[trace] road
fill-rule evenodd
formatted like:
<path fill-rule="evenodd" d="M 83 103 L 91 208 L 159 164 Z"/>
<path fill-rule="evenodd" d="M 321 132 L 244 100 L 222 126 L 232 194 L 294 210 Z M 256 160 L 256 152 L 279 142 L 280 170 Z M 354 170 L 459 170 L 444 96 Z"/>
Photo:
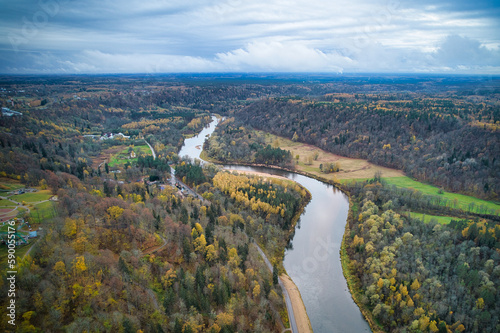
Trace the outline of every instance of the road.
<path fill-rule="evenodd" d="M 153 159 L 156 159 L 156 154 L 152 146 L 145 140 L 144 140 L 151 150 L 153 157 Z"/>
<path fill-rule="evenodd" d="M 157 252 L 164 248 L 167 244 L 167 241 L 163 236 L 159 235 L 163 242 L 163 244 L 157 247 L 150 250 L 145 251 L 143 254 L 143 255 L 150 254 Z"/>
<path fill-rule="evenodd" d="M 192 189 L 175 176 L 175 170 L 171 165 L 172 174 L 171 172 L 172 178 L 170 179 L 172 179 L 171 183 L 174 187 L 176 183 L 178 183 L 184 189 L 188 192 L 188 194 L 193 196 L 193 197 L 197 198 L 203 202 L 206 200 Z"/>
<path fill-rule="evenodd" d="M 291 300 L 288 291 L 283 283 L 281 277 L 279 280 L 279 284 L 285 297 L 285 300 L 291 328 L 292 333 L 299 333 L 295 318 L 295 317 Z M 260 247 L 255 241 L 254 244 L 257 248 L 266 265 L 272 273 L 273 269 L 272 265 L 263 251 Z"/>

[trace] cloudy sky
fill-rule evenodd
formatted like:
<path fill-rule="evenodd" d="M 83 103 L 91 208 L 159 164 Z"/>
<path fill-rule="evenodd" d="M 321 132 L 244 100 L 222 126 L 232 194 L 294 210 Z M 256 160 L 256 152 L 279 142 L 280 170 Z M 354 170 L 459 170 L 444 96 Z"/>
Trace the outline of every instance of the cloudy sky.
<path fill-rule="evenodd" d="M 0 73 L 151 73 L 186 72 L 322 72 L 345 73 L 358 72 L 455 73 L 500 74 L 500 3 L 496 0 L 268 0 L 114 0 L 0 0 Z"/>

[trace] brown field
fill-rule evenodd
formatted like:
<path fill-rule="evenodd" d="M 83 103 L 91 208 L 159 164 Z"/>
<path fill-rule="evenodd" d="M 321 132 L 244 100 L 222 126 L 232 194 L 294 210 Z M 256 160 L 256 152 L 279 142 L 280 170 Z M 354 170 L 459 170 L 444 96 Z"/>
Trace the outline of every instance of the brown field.
<path fill-rule="evenodd" d="M 19 211 L 16 209 L 11 209 L 5 210 L 7 209 L 2 209 L 0 213 L 0 222 L 6 221 L 16 217 L 18 215 Z"/>
<path fill-rule="evenodd" d="M 363 179 L 372 178 L 376 172 L 380 172 L 383 177 L 400 177 L 405 175 L 402 171 L 379 166 L 362 159 L 349 158 L 327 152 L 314 146 L 294 141 L 267 133 L 265 133 L 267 143 L 273 145 L 278 138 L 280 149 L 290 150 L 295 161 L 295 155 L 299 155 L 299 162 L 296 166 L 297 170 L 306 172 L 332 180 Z M 319 168 L 320 164 L 326 164 L 329 163 L 340 163 L 340 171 L 335 173 L 326 174 L 321 172 Z M 318 159 L 312 161 L 311 165 L 305 164 L 309 156 L 314 156 L 316 152 L 319 154 Z M 264 132 L 259 133 L 264 134 Z"/>

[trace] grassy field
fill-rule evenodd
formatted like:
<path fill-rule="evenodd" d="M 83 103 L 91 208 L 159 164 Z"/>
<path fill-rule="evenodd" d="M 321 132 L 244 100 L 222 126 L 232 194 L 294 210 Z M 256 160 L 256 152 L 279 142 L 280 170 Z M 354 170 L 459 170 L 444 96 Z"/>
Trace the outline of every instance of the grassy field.
<path fill-rule="evenodd" d="M 496 212 L 495 215 L 500 215 L 500 205 L 493 202 L 483 200 L 469 196 L 454 193 L 446 192 L 439 194 L 440 189 L 434 186 L 425 184 L 415 181 L 408 177 L 394 177 L 392 178 L 386 178 L 385 181 L 389 184 L 397 186 L 397 187 L 414 189 L 428 195 L 441 196 L 449 201 L 453 208 L 459 208 L 465 211 L 469 211 L 469 207 L 473 204 L 473 211 L 477 211 L 474 209 L 481 206 L 481 205 L 491 211 Z"/>
<path fill-rule="evenodd" d="M 410 212 L 409 215 L 414 218 L 420 219 L 421 220 L 425 223 L 429 223 L 432 219 L 436 220 L 439 224 L 448 224 L 453 220 L 461 220 L 461 218 L 454 217 L 448 216 L 439 216 L 424 214 L 420 213 Z"/>
<path fill-rule="evenodd" d="M 19 195 L 14 195 L 9 197 L 9 198 L 18 202 L 20 202 L 24 201 L 28 203 L 41 201 L 46 200 L 53 196 L 52 195 L 50 191 L 51 190 L 42 190 L 40 191 L 31 193 L 27 193 Z"/>
<path fill-rule="evenodd" d="M 299 154 L 299 159 L 296 168 L 300 171 L 304 171 L 331 180 L 342 181 L 352 179 L 365 179 L 372 178 L 376 172 L 380 172 L 383 177 L 399 177 L 404 176 L 403 172 L 398 170 L 382 167 L 371 163 L 365 160 L 344 157 L 327 152 L 317 147 L 299 142 L 295 142 L 291 140 L 260 131 L 258 131 L 260 134 L 265 135 L 266 143 L 271 144 L 273 147 L 277 142 L 281 149 L 289 150 L 294 158 Z M 328 163 L 339 163 L 340 167 L 340 171 L 335 173 L 326 174 L 321 172 L 319 168 L 320 164 L 326 164 Z M 307 160 L 312 158 L 312 164 L 308 165 Z M 315 161 L 313 158 L 316 154 L 319 156 Z"/>
<path fill-rule="evenodd" d="M 110 162 L 107 164 L 111 167 L 115 167 L 124 165 L 128 162 L 132 163 L 137 162 L 137 157 L 131 158 L 131 154 L 129 151 L 129 147 L 125 146 L 122 150 L 112 156 Z M 139 146 L 134 146 L 133 149 L 136 155 L 136 156 L 141 155 L 151 155 L 151 151 L 148 145 L 141 145 Z"/>
<path fill-rule="evenodd" d="M 8 200 L 0 199 L 0 208 L 5 208 L 3 207 L 12 208 L 17 205 L 16 204 Z"/>
<path fill-rule="evenodd" d="M 35 206 L 35 208 L 32 208 L 30 213 L 30 217 L 32 218 L 33 223 L 42 223 L 47 219 L 52 218 L 54 215 L 54 203 L 50 201 L 42 203 L 41 203 Z"/>
<path fill-rule="evenodd" d="M 1 177 L 0 179 L 0 194 L 1 196 L 2 192 L 8 192 L 14 190 L 15 190 L 26 187 L 18 181 L 9 178 Z"/>

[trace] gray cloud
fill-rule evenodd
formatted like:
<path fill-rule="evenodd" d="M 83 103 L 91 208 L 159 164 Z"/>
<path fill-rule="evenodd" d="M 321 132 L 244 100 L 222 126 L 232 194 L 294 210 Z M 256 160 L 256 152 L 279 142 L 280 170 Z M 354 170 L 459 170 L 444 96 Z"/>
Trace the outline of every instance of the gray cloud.
<path fill-rule="evenodd" d="M 499 5 L 492 1 L 436 1 L 383 0 L 376 2 L 365 0 L 338 0 L 334 2 L 323 0 L 255 0 L 251 2 L 240 0 L 147 1 L 127 0 L 118 2 L 109 0 L 96 1 L 42 0 L 33 6 L 34 1 L 22 0 L 12 1 L 0 0 L 0 72 L 73 72 L 77 73 L 146 72 L 153 67 L 155 71 L 301 71 L 440 72 L 470 72 L 499 71 Z"/>
<path fill-rule="evenodd" d="M 456 66 L 500 66 L 500 50 L 489 50 L 480 44 L 477 40 L 473 40 L 469 38 L 456 35 L 447 36 L 435 54 L 435 58 L 441 65 Z"/>

